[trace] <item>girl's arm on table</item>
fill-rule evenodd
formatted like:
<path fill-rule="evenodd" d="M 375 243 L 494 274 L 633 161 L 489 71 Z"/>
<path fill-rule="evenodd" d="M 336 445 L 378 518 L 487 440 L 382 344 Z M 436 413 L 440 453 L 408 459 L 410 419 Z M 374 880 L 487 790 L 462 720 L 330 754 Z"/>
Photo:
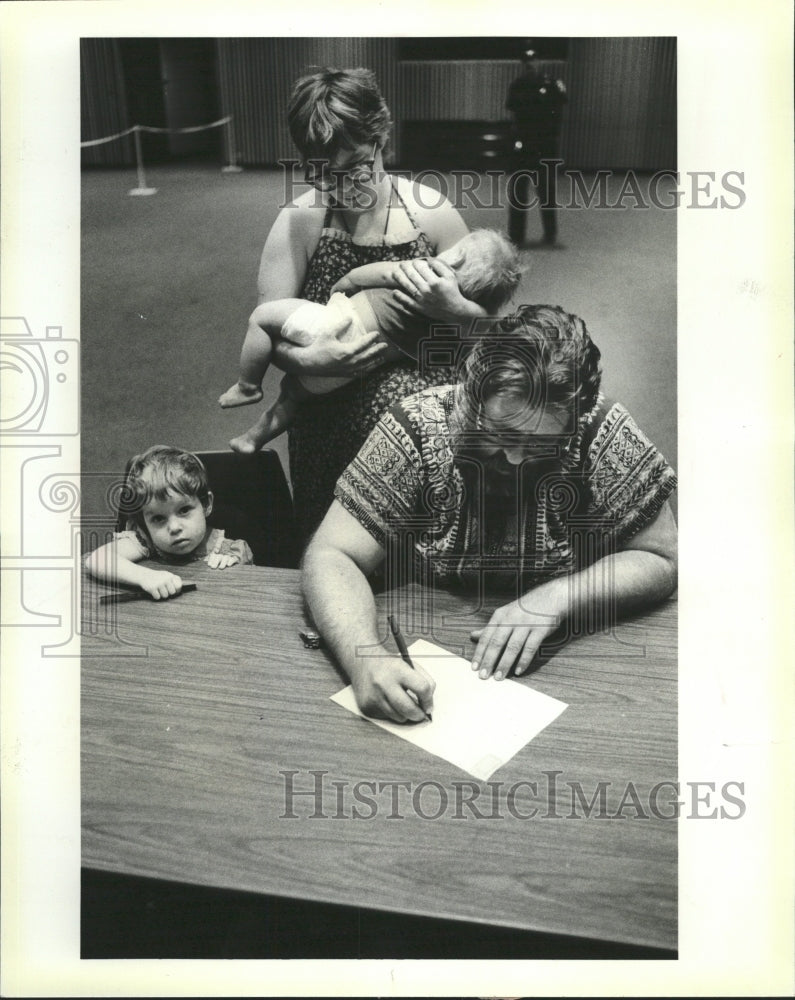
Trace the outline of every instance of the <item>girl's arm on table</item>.
<path fill-rule="evenodd" d="M 156 599 L 165 598 L 178 594 L 182 587 L 182 581 L 180 577 L 170 572 L 150 569 L 136 564 L 145 557 L 140 547 L 132 538 L 119 538 L 100 547 L 85 558 L 84 564 L 91 575 L 103 582 L 139 587 Z"/>
<path fill-rule="evenodd" d="M 588 612 L 596 609 L 607 613 L 610 618 L 654 604 L 670 596 L 677 586 L 676 526 L 670 506 L 667 501 L 656 517 L 633 536 L 621 550 L 575 573 L 555 578 L 540 585 L 518 600 L 497 609 L 486 626 L 471 632 L 471 638 L 478 643 L 472 659 L 472 667 L 482 677 L 504 678 L 512 668 L 518 676 L 527 671 L 543 640 L 550 636 L 570 615 L 577 614 L 587 619 Z"/>

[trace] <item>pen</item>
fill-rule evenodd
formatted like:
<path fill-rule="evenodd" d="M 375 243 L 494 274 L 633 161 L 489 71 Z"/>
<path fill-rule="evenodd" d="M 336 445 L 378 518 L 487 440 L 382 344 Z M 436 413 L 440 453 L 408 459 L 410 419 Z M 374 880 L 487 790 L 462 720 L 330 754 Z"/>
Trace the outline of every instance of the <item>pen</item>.
<path fill-rule="evenodd" d="M 124 603 L 143 600 L 154 600 L 146 591 L 136 591 L 120 592 L 107 595 L 100 597 L 99 602 L 102 605 Z M 197 590 L 197 585 L 193 583 L 185 583 L 178 594 L 172 596 L 179 596 L 184 593 Z"/>
<path fill-rule="evenodd" d="M 389 625 L 402 659 L 412 670 L 417 670 L 410 656 L 398 624 L 395 619 L 394 615 L 389 614 L 388 619 Z M 428 721 L 432 721 L 431 713 L 425 712 Z M 407 692 L 411 695 L 413 692 Z"/>

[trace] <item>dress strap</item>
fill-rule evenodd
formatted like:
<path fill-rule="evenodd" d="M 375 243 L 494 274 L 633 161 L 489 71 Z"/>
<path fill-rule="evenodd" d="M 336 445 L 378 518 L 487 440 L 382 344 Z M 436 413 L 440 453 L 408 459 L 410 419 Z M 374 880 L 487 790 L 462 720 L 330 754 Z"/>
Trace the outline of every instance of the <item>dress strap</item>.
<path fill-rule="evenodd" d="M 392 199 L 392 194 L 395 190 L 394 183 L 390 175 L 391 190 L 387 205 L 387 210 L 385 219 L 385 223 L 383 232 L 383 236 L 386 237 L 388 231 L 388 227 L 390 218 Z"/>
<path fill-rule="evenodd" d="M 394 178 L 390 174 L 390 179 L 391 193 L 388 201 L 384 227 L 382 237 L 387 236 L 391 213 L 392 201 L 392 193 L 396 196 L 413 228 L 418 228 L 416 223 L 404 200 L 400 194 L 394 182 Z M 323 228 L 330 228 L 332 219 L 335 212 L 340 220 L 345 231 L 348 235 L 352 235 L 346 220 L 344 214 L 333 206 L 329 205 L 326 210 L 323 224 Z"/>
<path fill-rule="evenodd" d="M 397 197 L 406 214 L 414 229 L 419 228 L 418 227 L 404 200 L 400 194 L 394 182 L 394 178 L 390 176 L 390 181 L 393 191 Z M 390 207 L 391 205 L 391 197 L 390 199 Z"/>

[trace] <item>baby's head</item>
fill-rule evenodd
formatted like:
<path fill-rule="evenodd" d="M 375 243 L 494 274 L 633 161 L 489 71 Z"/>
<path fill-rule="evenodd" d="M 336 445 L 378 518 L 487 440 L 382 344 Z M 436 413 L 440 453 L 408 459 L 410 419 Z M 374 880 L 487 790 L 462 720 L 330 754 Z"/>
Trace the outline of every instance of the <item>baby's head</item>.
<path fill-rule="evenodd" d="M 495 315 L 508 302 L 518 286 L 522 272 L 519 251 L 505 235 L 495 230 L 477 229 L 466 235 L 450 248 L 437 256 L 443 260 L 455 271 L 459 287 L 464 296 L 484 307 L 490 315 Z"/>
<path fill-rule="evenodd" d="M 163 555 L 186 556 L 195 550 L 205 538 L 207 528 L 206 519 L 212 511 L 213 496 L 209 490 L 206 471 L 200 460 L 191 453 L 167 446 L 158 445 L 133 458 L 127 476 L 121 510 L 127 514 L 129 523 L 137 530 Z"/>

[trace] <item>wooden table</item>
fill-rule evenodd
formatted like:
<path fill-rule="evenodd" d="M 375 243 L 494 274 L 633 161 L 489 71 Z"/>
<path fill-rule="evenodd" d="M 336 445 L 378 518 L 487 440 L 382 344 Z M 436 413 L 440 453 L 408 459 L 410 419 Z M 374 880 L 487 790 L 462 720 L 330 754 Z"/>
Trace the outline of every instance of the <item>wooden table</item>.
<path fill-rule="evenodd" d="M 82 684 L 82 851 L 84 868 L 260 893 L 670 949 L 677 943 L 676 789 L 676 708 L 676 605 L 672 601 L 605 634 L 572 640 L 529 677 L 519 680 L 568 703 L 564 713 L 485 783 L 352 715 L 329 700 L 346 682 L 325 651 L 304 648 L 297 631 L 306 627 L 297 571 L 251 567 L 212 572 L 202 565 L 183 574 L 200 588 L 175 600 L 98 607 L 102 586 L 85 579 Z M 471 650 L 467 633 L 491 611 L 456 594 L 432 594 L 409 586 L 378 598 L 379 611 L 397 610 L 408 640 L 423 636 L 456 652 Z"/>

